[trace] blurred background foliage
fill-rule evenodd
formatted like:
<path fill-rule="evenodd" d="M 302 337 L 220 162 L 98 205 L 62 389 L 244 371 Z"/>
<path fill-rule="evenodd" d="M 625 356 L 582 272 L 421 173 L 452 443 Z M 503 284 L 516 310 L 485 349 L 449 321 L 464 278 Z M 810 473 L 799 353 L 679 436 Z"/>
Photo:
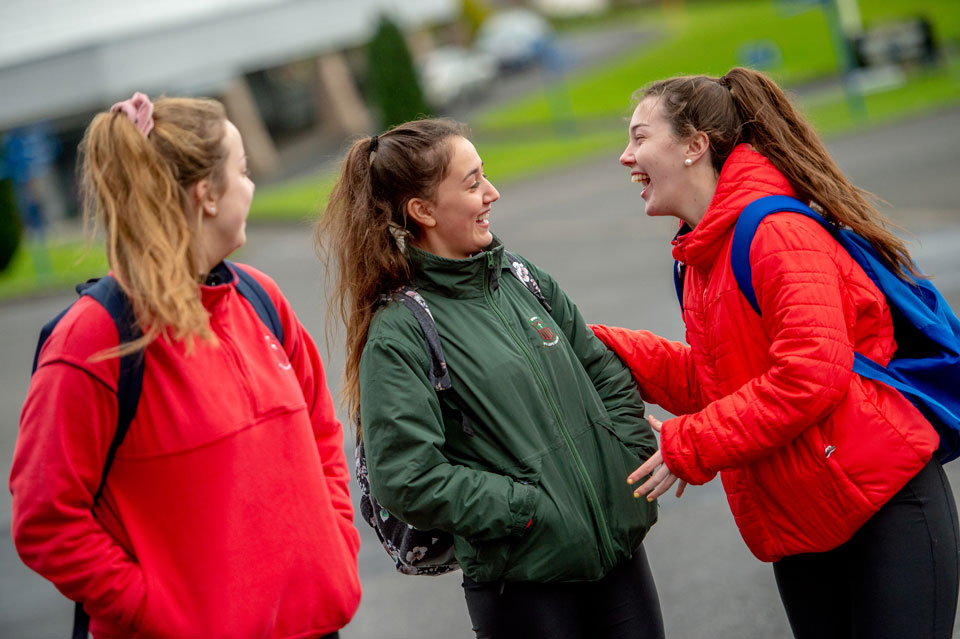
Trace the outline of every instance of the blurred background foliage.
<path fill-rule="evenodd" d="M 432 110 L 427 104 L 417 77 L 412 58 L 404 36 L 394 21 L 384 15 L 380 18 L 379 27 L 367 47 L 367 76 L 371 100 L 380 117 L 380 129 L 384 130 L 401 123 L 431 114 Z"/>

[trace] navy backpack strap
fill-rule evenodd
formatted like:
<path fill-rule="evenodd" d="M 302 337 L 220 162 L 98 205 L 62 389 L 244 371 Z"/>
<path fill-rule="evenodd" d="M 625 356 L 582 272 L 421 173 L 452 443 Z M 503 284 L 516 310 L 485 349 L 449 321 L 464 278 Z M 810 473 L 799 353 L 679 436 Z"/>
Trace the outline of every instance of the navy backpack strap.
<path fill-rule="evenodd" d="M 684 280 L 686 268 L 685 264 L 675 259 L 673 272 L 675 289 L 677 297 L 682 312 L 683 309 L 683 300 Z"/>
<path fill-rule="evenodd" d="M 777 212 L 791 212 L 800 213 L 817 221 L 833 235 L 835 227 L 822 216 L 798 200 L 788 196 L 777 195 L 763 197 L 754 201 L 743 209 L 736 223 L 731 248 L 731 264 L 734 276 L 741 291 L 754 310 L 760 315 L 760 310 L 752 282 L 752 269 L 749 259 L 750 248 L 755 234 L 760 223 L 767 215 Z"/>
<path fill-rule="evenodd" d="M 251 274 L 232 262 L 223 260 L 237 275 L 237 290 L 253 307 L 260 319 L 271 331 L 280 343 L 284 345 L 284 334 L 282 324 L 275 305 L 264 288 Z"/>
<path fill-rule="evenodd" d="M 390 294 L 387 299 L 395 301 L 408 308 L 415 316 L 424 334 L 430 364 L 429 379 L 432 386 L 438 392 L 450 389 L 452 385 L 449 373 L 440 342 L 435 322 L 424 299 L 416 290 L 409 286 L 405 286 Z"/>
<path fill-rule="evenodd" d="M 142 350 L 121 357 L 117 386 L 118 415 L 115 432 L 106 456 L 99 486 L 93 498 L 94 507 L 103 493 L 107 477 L 118 448 L 123 441 L 136 412 L 143 381 L 144 363 Z M 113 277 L 108 276 L 95 280 L 77 286 L 80 296 L 87 295 L 97 300 L 107 311 L 113 320 L 117 330 L 119 345 L 140 338 L 141 333 L 128 298 Z M 80 602 L 75 602 L 73 639 L 86 639 L 89 631 L 89 617 Z M 41 345 L 49 335 L 56 323 L 66 312 L 66 310 L 45 326 L 41 333 Z M 41 350 L 38 344 L 37 357 Z"/>
<path fill-rule="evenodd" d="M 673 273 L 675 289 L 681 312 L 683 312 L 683 301 L 684 281 L 686 269 L 686 264 L 675 259 Z M 673 239 L 674 244 L 681 237 L 692 230 L 685 221 L 678 230 Z"/>
<path fill-rule="evenodd" d="M 142 387 L 144 369 L 143 350 L 121 356 L 117 388 L 118 410 L 117 427 L 106 458 L 100 484 L 93 501 L 95 506 L 101 495 L 118 447 L 123 440 L 135 415 Z M 108 275 L 92 283 L 78 287 L 82 295 L 93 297 L 105 308 L 113 320 L 118 333 L 118 343 L 123 344 L 141 337 L 141 332 L 135 320 L 131 304 L 115 279 Z"/>
<path fill-rule="evenodd" d="M 538 283 L 522 260 L 511 252 L 503 251 L 508 261 L 511 273 L 533 294 L 548 313 L 552 313 L 552 307 L 543 295 Z"/>

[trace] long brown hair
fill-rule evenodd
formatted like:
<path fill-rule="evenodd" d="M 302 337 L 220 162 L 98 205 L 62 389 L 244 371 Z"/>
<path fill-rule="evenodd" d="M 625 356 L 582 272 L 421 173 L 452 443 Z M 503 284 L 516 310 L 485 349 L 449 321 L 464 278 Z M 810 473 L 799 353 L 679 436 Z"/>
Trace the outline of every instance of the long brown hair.
<path fill-rule="evenodd" d="M 676 77 L 655 82 L 638 91 L 634 98 L 659 97 L 662 111 L 679 139 L 703 131 L 709 139 L 713 166 L 718 174 L 735 145 L 748 142 L 785 176 L 801 201 L 809 202 L 835 224 L 849 228 L 870 242 L 885 262 L 903 277 L 907 271 L 918 274 L 904 243 L 888 228 L 891 224 L 882 216 L 871 202 L 873 195 L 853 185 L 839 169 L 813 128 L 794 108 L 781 89 L 762 73 L 736 66 L 719 79 L 703 75 Z"/>
<path fill-rule="evenodd" d="M 412 273 L 405 249 L 406 244 L 417 237 L 418 227 L 406 215 L 407 203 L 414 198 L 432 199 L 440 182 L 446 177 L 453 154 L 450 138 L 467 136 L 465 127 L 455 121 L 442 119 L 424 119 L 399 125 L 378 136 L 363 138 L 354 142 L 344 159 L 340 176 L 333 189 L 326 210 L 316 225 L 315 236 L 318 252 L 326 270 L 330 301 L 328 320 L 335 317 L 346 325 L 346 360 L 342 393 L 350 415 L 358 409 L 360 400 L 359 365 L 374 310 L 382 295 L 410 282 Z"/>
<path fill-rule="evenodd" d="M 80 177 L 85 225 L 95 231 L 99 222 L 105 228 L 107 259 L 120 285 L 131 300 L 143 337 L 106 352 L 105 356 L 122 355 L 145 347 L 160 335 L 187 340 L 188 352 L 195 337 L 215 342 L 197 284 L 204 274 L 198 233 L 201 216 L 187 189 L 204 178 L 210 178 L 215 190 L 222 186 L 224 165 L 227 153 L 223 145 L 226 117 L 223 106 L 217 100 L 188 98 L 161 98 L 154 104 L 154 128 L 145 137 L 123 112 L 97 114 L 89 126 L 80 145 Z"/>

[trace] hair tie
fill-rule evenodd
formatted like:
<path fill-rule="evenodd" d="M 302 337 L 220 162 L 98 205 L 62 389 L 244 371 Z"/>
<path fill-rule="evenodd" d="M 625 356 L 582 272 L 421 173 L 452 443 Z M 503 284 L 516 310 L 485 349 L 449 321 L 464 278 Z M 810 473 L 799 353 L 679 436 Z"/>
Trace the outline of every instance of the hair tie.
<path fill-rule="evenodd" d="M 732 97 L 734 94 L 734 89 L 729 79 L 726 74 L 724 76 L 720 77 L 717 81 L 722 87 L 726 88 Z"/>
<path fill-rule="evenodd" d="M 110 113 L 123 112 L 139 131 L 146 138 L 152 130 L 154 126 L 153 113 L 154 107 L 148 96 L 140 92 L 135 92 L 131 98 L 114 104 L 110 109 Z"/>
<path fill-rule="evenodd" d="M 368 162 L 371 167 L 375 158 L 377 147 L 378 149 L 378 135 L 373 135 L 370 141 L 368 151 Z"/>

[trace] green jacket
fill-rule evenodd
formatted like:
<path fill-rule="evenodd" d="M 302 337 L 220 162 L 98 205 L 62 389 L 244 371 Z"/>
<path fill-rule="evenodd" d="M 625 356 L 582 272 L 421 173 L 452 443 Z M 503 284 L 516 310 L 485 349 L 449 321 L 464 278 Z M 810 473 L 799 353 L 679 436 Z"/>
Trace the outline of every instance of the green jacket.
<path fill-rule="evenodd" d="M 502 245 L 496 239 L 487 250 L 463 261 L 448 259 L 408 248 L 416 269 L 413 286 L 422 294 L 434 316 L 454 388 L 439 397 L 428 381 L 429 364 L 420 327 L 412 313 L 394 301 L 384 305 L 373 317 L 360 365 L 361 419 L 372 496 L 388 511 L 417 528 L 447 530 L 455 536 L 455 554 L 464 572 L 476 581 L 595 581 L 632 555 L 657 517 L 656 504 L 634 498 L 625 478 L 656 450 L 656 438 L 643 416 L 643 404 L 629 370 L 590 332 L 576 307 L 547 273 L 527 264 L 553 310 L 549 315 L 533 294 L 510 273 Z M 464 428 L 457 405 L 473 423 Z"/>

